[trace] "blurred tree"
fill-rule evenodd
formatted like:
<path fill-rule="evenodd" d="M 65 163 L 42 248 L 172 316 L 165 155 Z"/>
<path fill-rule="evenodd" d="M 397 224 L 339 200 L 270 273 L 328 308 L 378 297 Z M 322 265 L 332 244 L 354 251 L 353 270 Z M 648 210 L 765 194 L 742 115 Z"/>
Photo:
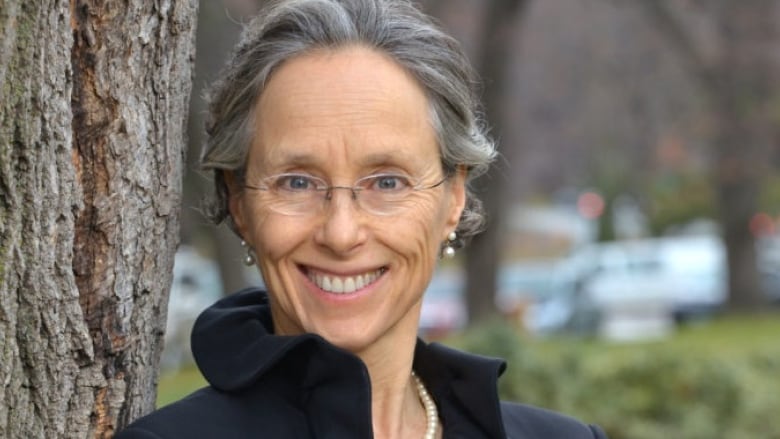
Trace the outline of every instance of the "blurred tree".
<path fill-rule="evenodd" d="M 725 0 L 697 1 L 652 1 L 638 0 L 634 3 L 641 8 L 681 63 L 700 89 L 711 114 L 711 140 L 714 157 L 713 183 L 719 207 L 719 219 L 725 239 L 729 272 L 729 307 L 733 310 L 761 310 L 767 301 L 759 289 L 754 239 L 749 230 L 750 219 L 758 210 L 761 185 L 771 171 L 770 164 L 777 132 L 776 108 L 780 93 L 778 89 L 778 17 L 780 13 L 777 0 L 756 0 L 748 2 Z M 711 21 L 704 31 L 689 22 L 706 16 Z"/>
<path fill-rule="evenodd" d="M 246 20 L 254 11 L 256 7 L 255 2 L 247 0 L 204 1 L 198 13 L 197 48 L 198 55 L 195 61 L 195 75 L 187 127 L 189 141 L 188 145 L 187 164 L 184 175 L 183 204 L 181 235 L 182 243 L 194 246 L 214 259 L 219 267 L 223 293 L 230 294 L 248 285 L 242 261 L 242 251 L 237 236 L 225 225 L 215 226 L 205 219 L 199 209 L 204 195 L 213 189 L 209 187 L 210 175 L 203 175 L 196 169 L 202 145 L 205 140 L 204 121 L 206 110 L 203 95 L 208 84 L 215 79 L 237 41 L 240 30 L 239 20 Z"/>
<path fill-rule="evenodd" d="M 505 110 L 510 62 L 516 52 L 516 37 L 521 28 L 524 13 L 530 0 L 494 0 L 479 3 L 483 10 L 475 10 L 473 2 L 429 1 L 424 5 L 429 13 L 440 18 L 449 18 L 444 23 L 463 42 L 484 82 L 483 100 L 484 110 L 495 137 L 500 137 L 504 123 L 509 120 Z M 503 208 L 507 205 L 505 197 L 507 181 L 504 177 L 505 164 L 503 155 L 486 175 L 476 180 L 472 187 L 482 201 L 487 215 L 486 230 L 472 240 L 465 252 L 466 290 L 466 303 L 469 315 L 469 323 L 473 324 L 487 320 L 496 315 L 495 295 L 497 290 L 497 275 L 500 264 Z M 475 16 L 482 22 L 477 22 L 476 31 L 466 36 L 464 29 Z"/>
<path fill-rule="evenodd" d="M 159 2 L 106 2 L 90 0 L 48 0 L 42 1 L 0 0 L 0 229 L 0 390 L 0 438 L 109 438 L 122 425 L 153 408 L 174 252 L 178 243 L 184 125 L 190 88 L 197 1 Z"/>
<path fill-rule="evenodd" d="M 649 189 L 652 199 L 652 218 L 651 227 L 654 235 L 660 235 L 678 225 L 685 224 L 698 218 L 716 218 L 712 201 L 714 197 L 714 191 L 710 179 L 698 173 L 681 173 L 661 173 L 655 180 L 653 184 Z"/>
<path fill-rule="evenodd" d="M 466 299 L 470 324 L 484 321 L 497 314 L 495 300 L 498 270 L 501 262 L 503 226 L 501 219 L 506 202 L 507 181 L 503 178 L 502 162 L 500 158 L 496 165 L 488 173 L 475 181 L 474 190 L 482 199 L 488 221 L 485 231 L 476 237 L 466 251 Z M 510 82 L 508 66 L 516 49 L 514 35 L 522 29 L 523 12 L 527 9 L 530 0 L 493 0 L 484 4 L 487 10 L 484 15 L 479 53 L 475 63 L 485 82 L 485 89 L 483 99 L 486 114 L 501 147 L 500 136 L 504 123 L 509 121 L 506 112 L 506 90 Z"/>
<path fill-rule="evenodd" d="M 645 215 L 655 215 L 657 205 L 649 189 L 656 184 L 660 172 L 665 175 L 677 173 L 701 174 L 702 149 L 696 129 L 700 123 L 700 100 L 674 58 L 664 50 L 653 30 L 637 9 L 620 7 L 610 1 L 596 0 L 573 2 L 565 0 L 548 0 L 531 4 L 518 53 L 511 68 L 514 80 L 507 92 L 514 105 L 515 122 L 507 125 L 502 137 L 516 139 L 513 143 L 523 147 L 505 151 L 512 164 L 511 185 L 515 203 L 532 195 L 538 198 L 551 197 L 558 203 L 571 206 L 583 190 L 595 191 L 604 197 L 608 209 L 599 219 L 600 240 L 613 237 L 613 200 L 631 198 Z M 708 210 L 690 209 L 686 213 L 698 218 Z"/>

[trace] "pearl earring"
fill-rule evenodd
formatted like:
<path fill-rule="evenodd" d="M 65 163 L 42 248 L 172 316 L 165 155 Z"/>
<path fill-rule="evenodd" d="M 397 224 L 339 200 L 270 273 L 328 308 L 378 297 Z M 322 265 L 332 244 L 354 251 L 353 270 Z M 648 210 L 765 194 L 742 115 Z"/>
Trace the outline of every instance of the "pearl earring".
<path fill-rule="evenodd" d="M 454 257 L 456 252 L 454 246 L 453 248 L 454 243 L 457 239 L 457 235 L 454 231 L 449 233 L 446 244 L 442 250 L 442 257 L 450 259 Z"/>
<path fill-rule="evenodd" d="M 246 266 L 250 266 L 255 265 L 256 260 L 252 249 L 246 241 L 242 240 L 241 242 L 241 246 L 246 249 L 246 254 L 243 261 Z"/>

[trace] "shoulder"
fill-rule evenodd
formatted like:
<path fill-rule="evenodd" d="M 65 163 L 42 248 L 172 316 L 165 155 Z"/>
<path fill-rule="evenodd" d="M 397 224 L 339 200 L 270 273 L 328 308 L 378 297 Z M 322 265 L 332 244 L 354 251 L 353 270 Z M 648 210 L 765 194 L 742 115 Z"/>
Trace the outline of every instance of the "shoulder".
<path fill-rule="evenodd" d="M 306 425 L 301 414 L 284 403 L 282 399 L 272 392 L 223 392 L 211 387 L 206 387 L 176 402 L 161 408 L 135 421 L 115 436 L 116 439 L 165 439 L 192 438 L 240 438 L 249 437 L 260 428 L 270 437 L 300 437 L 300 429 Z"/>
<path fill-rule="evenodd" d="M 230 426 L 231 419 L 225 419 L 231 413 L 229 401 L 221 397 L 219 393 L 211 388 L 207 387 L 196 392 L 181 400 L 154 411 L 138 419 L 116 435 L 115 439 L 161 439 L 183 437 L 194 434 L 201 435 L 198 437 L 218 437 L 216 428 Z M 213 428 L 215 432 L 209 432 Z"/>
<path fill-rule="evenodd" d="M 506 433 L 509 439 L 535 438 L 540 437 L 555 439 L 606 439 L 606 435 L 599 427 L 586 424 L 568 416 L 548 410 L 527 405 L 501 401 L 501 411 Z"/>

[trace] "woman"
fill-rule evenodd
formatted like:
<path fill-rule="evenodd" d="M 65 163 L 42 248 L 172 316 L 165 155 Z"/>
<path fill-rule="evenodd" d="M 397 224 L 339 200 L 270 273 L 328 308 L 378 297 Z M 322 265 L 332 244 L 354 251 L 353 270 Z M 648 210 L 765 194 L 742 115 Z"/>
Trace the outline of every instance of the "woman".
<path fill-rule="evenodd" d="M 194 358 L 211 385 L 130 425 L 118 438 L 535 438 L 604 438 L 599 429 L 547 411 L 498 401 L 495 383 L 504 363 L 422 343 L 416 337 L 423 294 L 439 257 L 450 255 L 481 226 L 480 206 L 467 190 L 467 181 L 485 170 L 495 153 L 475 113 L 474 76 L 458 45 L 405 0 L 291 0 L 273 2 L 250 24 L 225 75 L 210 95 L 209 137 L 202 160 L 203 168 L 215 170 L 216 198 L 211 214 L 217 222 L 226 219 L 246 244 L 249 264 L 258 264 L 268 289 L 244 291 L 222 300 L 201 315 L 192 332 Z"/>

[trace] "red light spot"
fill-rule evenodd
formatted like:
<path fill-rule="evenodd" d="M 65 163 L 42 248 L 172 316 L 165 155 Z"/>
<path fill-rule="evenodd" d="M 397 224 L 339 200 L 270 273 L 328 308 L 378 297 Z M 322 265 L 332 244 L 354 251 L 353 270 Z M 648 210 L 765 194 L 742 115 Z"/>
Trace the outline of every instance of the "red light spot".
<path fill-rule="evenodd" d="M 772 217 L 765 213 L 761 212 L 754 215 L 751 219 L 749 224 L 749 228 L 754 237 L 758 237 L 772 235 L 776 233 L 777 227 Z"/>
<path fill-rule="evenodd" d="M 605 202 L 603 198 L 600 194 L 593 192 L 585 192 L 579 196 L 577 203 L 578 212 L 586 219 L 595 219 L 600 217 L 604 212 L 605 206 Z"/>

